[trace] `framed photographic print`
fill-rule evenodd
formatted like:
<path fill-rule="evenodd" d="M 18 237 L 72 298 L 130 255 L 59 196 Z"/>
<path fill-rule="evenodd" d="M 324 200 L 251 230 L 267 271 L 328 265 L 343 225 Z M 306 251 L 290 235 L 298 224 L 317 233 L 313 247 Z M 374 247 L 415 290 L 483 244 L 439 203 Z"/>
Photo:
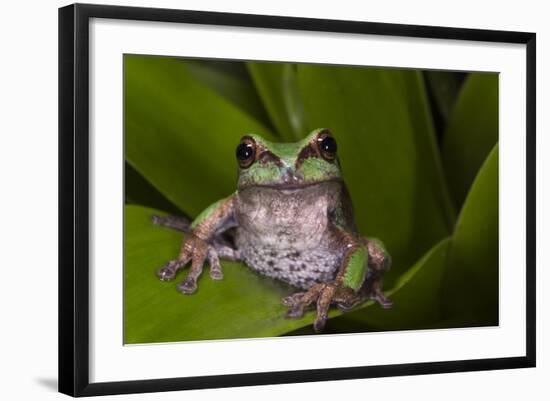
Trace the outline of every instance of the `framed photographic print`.
<path fill-rule="evenodd" d="M 175 390 L 526 367 L 535 366 L 535 34 L 531 33 L 176 10 L 77 4 L 59 9 L 59 109 L 60 173 L 59 230 L 59 391 L 75 396 Z"/>

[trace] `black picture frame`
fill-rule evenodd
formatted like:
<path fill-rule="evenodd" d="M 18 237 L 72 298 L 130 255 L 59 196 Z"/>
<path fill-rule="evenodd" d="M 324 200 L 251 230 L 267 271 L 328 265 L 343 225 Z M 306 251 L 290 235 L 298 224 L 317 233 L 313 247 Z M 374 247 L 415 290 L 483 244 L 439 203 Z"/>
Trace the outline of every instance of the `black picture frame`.
<path fill-rule="evenodd" d="M 536 37 L 534 33 L 424 26 L 242 14 L 98 5 L 74 4 L 59 9 L 59 391 L 72 396 L 82 396 L 226 387 L 378 377 L 534 367 L 536 362 L 535 313 L 535 245 L 536 241 L 535 166 Z M 226 375 L 94 383 L 89 382 L 89 174 L 89 100 L 89 23 L 91 18 L 172 22 L 226 26 L 233 26 L 378 35 L 526 44 L 526 148 L 527 154 L 526 275 L 526 355 L 518 357 L 404 364 Z"/>

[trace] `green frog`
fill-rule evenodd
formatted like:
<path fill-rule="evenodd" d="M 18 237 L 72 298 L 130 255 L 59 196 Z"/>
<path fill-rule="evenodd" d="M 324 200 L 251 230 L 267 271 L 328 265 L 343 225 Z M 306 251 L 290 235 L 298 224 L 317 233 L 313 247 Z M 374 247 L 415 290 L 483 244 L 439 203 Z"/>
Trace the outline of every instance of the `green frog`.
<path fill-rule="evenodd" d="M 258 273 L 287 283 L 299 291 L 281 300 L 288 308 L 287 317 L 300 318 L 310 306 L 316 306 L 316 316 L 313 325 L 316 332 L 322 331 L 326 324 L 329 307 L 333 305 L 345 312 L 367 299 L 374 299 L 384 308 L 392 307 L 392 303 L 382 292 L 382 277 L 390 267 L 390 256 L 381 241 L 360 235 L 354 221 L 351 199 L 343 179 L 337 152 L 337 143 L 329 129 L 317 129 L 297 143 L 272 143 L 257 135 L 244 135 L 235 150 L 239 170 L 237 190 L 229 196 L 216 202 L 207 208 L 191 223 L 173 216 L 153 216 L 154 223 L 187 232 L 178 256 L 160 269 L 157 274 L 161 280 L 173 280 L 178 270 L 190 263 L 187 277 L 176 287 L 184 294 L 193 294 L 197 289 L 197 281 L 207 261 L 211 279 L 223 279 L 220 258 L 242 262 Z"/>

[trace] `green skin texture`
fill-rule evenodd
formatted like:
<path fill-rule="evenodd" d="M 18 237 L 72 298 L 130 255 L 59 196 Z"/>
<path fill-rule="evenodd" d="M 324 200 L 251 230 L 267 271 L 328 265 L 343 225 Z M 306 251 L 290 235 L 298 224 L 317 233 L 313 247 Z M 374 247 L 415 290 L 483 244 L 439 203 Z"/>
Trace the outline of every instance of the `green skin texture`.
<path fill-rule="evenodd" d="M 290 172 L 302 178 L 302 185 L 312 184 L 335 179 L 342 179 L 341 171 L 338 160 L 330 162 L 318 157 L 306 158 L 296 170 L 296 161 L 302 149 L 314 138 L 319 134 L 320 130 L 314 130 L 301 141 L 293 143 L 272 143 L 257 135 L 247 135 L 254 139 L 258 145 L 261 145 L 280 158 L 282 166 L 274 162 L 261 163 L 257 162 L 248 168 L 240 170 L 238 181 L 238 188 L 242 189 L 251 186 L 267 186 L 276 187 L 284 185 L 284 177 Z M 368 269 L 368 252 L 364 246 L 359 246 L 347 259 L 347 263 L 344 267 L 343 285 L 356 291 L 361 287 L 367 275 Z M 210 218 L 215 211 L 222 205 L 227 198 L 223 198 L 208 207 L 192 222 L 191 229 Z M 345 230 L 350 230 L 340 209 L 335 211 L 333 223 Z M 373 239 L 379 244 L 383 247 L 381 241 Z"/>
<path fill-rule="evenodd" d="M 192 223 L 190 227 L 192 229 L 196 228 L 195 227 L 211 217 L 214 212 L 222 205 L 227 198 L 224 198 L 217 201 L 210 205 L 199 214 Z"/>
<path fill-rule="evenodd" d="M 344 280 L 343 282 L 344 286 L 351 288 L 355 291 L 359 290 L 365 279 L 368 269 L 368 254 L 367 250 L 363 247 L 356 250 L 351 256 L 345 269 Z"/>

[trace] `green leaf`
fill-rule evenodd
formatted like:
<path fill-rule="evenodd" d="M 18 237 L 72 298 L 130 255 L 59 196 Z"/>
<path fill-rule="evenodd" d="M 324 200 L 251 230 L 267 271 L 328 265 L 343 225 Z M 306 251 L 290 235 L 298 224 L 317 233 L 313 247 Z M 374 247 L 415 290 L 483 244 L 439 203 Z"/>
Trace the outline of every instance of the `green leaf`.
<path fill-rule="evenodd" d="M 185 65 L 189 72 L 195 76 L 198 80 L 237 106 L 247 114 L 268 127 L 269 123 L 269 118 L 244 63 L 232 61 L 208 60 L 209 61 L 188 59 L 189 60 L 181 60 Z"/>
<path fill-rule="evenodd" d="M 151 223 L 151 215 L 159 213 L 152 209 L 130 205 L 125 208 L 124 315 L 125 321 L 124 343 L 128 344 L 178 341 L 278 336 L 312 324 L 316 311 L 310 311 L 301 319 L 288 319 L 284 317 L 286 310 L 280 299 L 296 291 L 290 287 L 271 279 L 257 274 L 241 263 L 222 261 L 224 279 L 220 281 L 210 280 L 207 267 L 199 281 L 198 291 L 190 296 L 180 294 L 176 289 L 177 283 L 185 278 L 185 272 L 180 272 L 174 282 L 162 282 L 154 275 L 157 269 L 177 254 L 183 235 L 172 230 L 155 226 Z M 374 330 L 385 323 L 390 327 L 415 327 L 432 318 L 435 312 L 429 310 L 437 293 L 441 271 L 441 263 L 447 248 L 448 240 L 443 240 L 396 281 L 396 286 L 388 291 L 395 303 L 394 310 L 383 310 L 371 300 L 357 307 L 364 320 L 363 331 Z M 329 318 L 342 315 L 336 308 L 331 308 Z"/>
<path fill-rule="evenodd" d="M 131 204 L 135 204 L 158 209 L 177 215 L 182 215 L 182 211 L 179 209 L 169 201 L 155 188 L 136 171 L 132 166 L 125 162 L 124 176 L 125 194 L 125 202 Z"/>
<path fill-rule="evenodd" d="M 366 326 L 371 330 L 395 330 L 427 328 L 442 328 L 476 326 L 488 326 L 498 324 L 498 150 L 496 145 L 481 168 L 458 218 L 454 233 L 450 240 L 445 240 L 424 257 L 410 272 L 425 264 L 415 278 L 422 286 L 416 285 L 411 281 L 392 297 L 395 307 L 389 312 L 370 309 L 367 314 L 360 310 L 340 317 L 328 323 L 339 332 L 364 331 Z M 396 290 L 392 289 L 387 294 L 391 294 Z"/>
<path fill-rule="evenodd" d="M 310 124 L 309 129 L 324 127 L 331 129 L 338 142 L 339 159 L 343 167 L 343 174 L 351 193 L 358 227 L 363 234 L 380 238 L 384 241 L 394 261 L 394 268 L 388 275 L 387 283 L 391 286 L 397 277 L 407 269 L 434 244 L 450 234 L 454 220 L 454 213 L 444 182 L 423 83 L 419 71 L 310 65 L 298 65 L 299 86 L 304 103 L 306 120 Z"/>
<path fill-rule="evenodd" d="M 437 107 L 439 113 L 445 122 L 448 120 L 455 103 L 458 94 L 461 87 L 460 81 L 457 77 L 456 73 L 445 71 L 424 71 L 423 75 L 426 77 L 426 82 Z"/>
<path fill-rule="evenodd" d="M 460 209 L 471 185 L 481 165 L 497 141 L 498 137 L 498 116 L 499 76 L 495 73 L 472 73 L 464 84 L 449 120 L 448 127 L 443 137 L 442 146 L 442 159 L 451 195 L 456 208 Z"/>
<path fill-rule="evenodd" d="M 293 292 L 291 288 L 266 277 L 260 276 L 242 264 L 222 261 L 224 279 L 220 281 L 210 280 L 207 267 L 199 281 L 198 291 L 190 296 L 179 293 L 176 289 L 176 284 L 184 279 L 186 272 L 180 272 L 173 282 L 162 282 L 155 275 L 156 270 L 177 255 L 183 235 L 170 229 L 154 226 L 151 222 L 151 215 L 160 213 L 152 209 L 129 205 L 125 209 L 124 313 L 125 325 L 124 340 L 126 344 L 231 338 L 243 338 L 276 336 L 313 321 L 285 319 L 286 308 L 280 303 L 283 297 Z"/>
<path fill-rule="evenodd" d="M 447 317 L 461 317 L 462 325 L 498 325 L 498 268 L 499 264 L 498 219 L 499 214 L 498 193 L 498 143 L 490 153 L 480 170 L 465 201 L 463 208 L 459 216 L 452 242 L 445 281 L 444 301 Z"/>
<path fill-rule="evenodd" d="M 252 76 L 258 91 L 279 134 L 281 141 L 292 142 L 297 141 L 307 134 L 305 128 L 302 102 L 298 92 L 296 77 L 295 65 L 283 63 L 270 63 L 248 62 L 247 66 Z"/>
<path fill-rule="evenodd" d="M 128 55 L 125 58 L 125 155 L 129 163 L 160 192 L 170 201 L 191 216 L 195 216 L 207 205 L 220 198 L 227 196 L 235 190 L 237 171 L 234 153 L 236 145 L 243 134 L 253 132 L 264 136 L 270 140 L 274 139 L 270 131 L 231 102 L 200 82 L 179 59 Z"/>
<path fill-rule="evenodd" d="M 393 268 L 385 279 L 384 288 L 396 304 L 392 310 L 383 310 L 370 300 L 344 316 L 335 308 L 330 308 L 328 330 L 349 332 L 449 326 L 492 324 L 498 320 L 498 153 L 495 149 L 477 177 L 460 215 L 452 240 L 447 239 L 455 224 L 454 206 L 450 199 L 434 138 L 433 125 L 420 72 L 383 69 L 302 65 L 281 65 L 249 68 L 260 97 L 265 104 L 258 109 L 257 97 L 242 74 L 244 67 L 233 70 L 232 63 L 212 66 L 208 63 L 157 57 L 125 56 L 125 149 L 130 171 L 126 176 L 140 179 L 126 182 L 126 194 L 130 199 L 167 211 L 167 206 L 137 197 L 155 193 L 193 218 L 213 202 L 234 192 L 237 177 L 234 150 L 241 135 L 253 131 L 272 141 L 277 139 L 269 127 L 277 128 L 279 139 L 293 140 L 313 128 L 326 127 L 332 129 L 338 141 L 340 162 L 354 203 L 357 223 L 363 234 L 382 238 L 393 258 Z M 241 263 L 222 262 L 225 278 L 221 281 L 210 280 L 206 266 L 196 294 L 187 297 L 176 291 L 176 284 L 184 279 L 186 272 L 180 272 L 175 282 L 163 283 L 156 278 L 155 271 L 178 253 L 182 234 L 152 225 L 149 218 L 156 210 L 130 205 L 125 207 L 125 332 L 124 343 L 139 343 L 234 338 L 265 337 L 308 332 L 315 317 L 315 310 L 296 320 L 284 318 L 286 309 L 279 300 L 296 290 L 271 279 L 257 275 Z M 468 145 L 479 148 L 469 130 L 463 137 L 460 132 L 454 135 L 465 149 Z M 470 112 L 463 112 L 463 119 L 477 118 Z M 458 102 L 452 116 L 459 112 Z"/>

